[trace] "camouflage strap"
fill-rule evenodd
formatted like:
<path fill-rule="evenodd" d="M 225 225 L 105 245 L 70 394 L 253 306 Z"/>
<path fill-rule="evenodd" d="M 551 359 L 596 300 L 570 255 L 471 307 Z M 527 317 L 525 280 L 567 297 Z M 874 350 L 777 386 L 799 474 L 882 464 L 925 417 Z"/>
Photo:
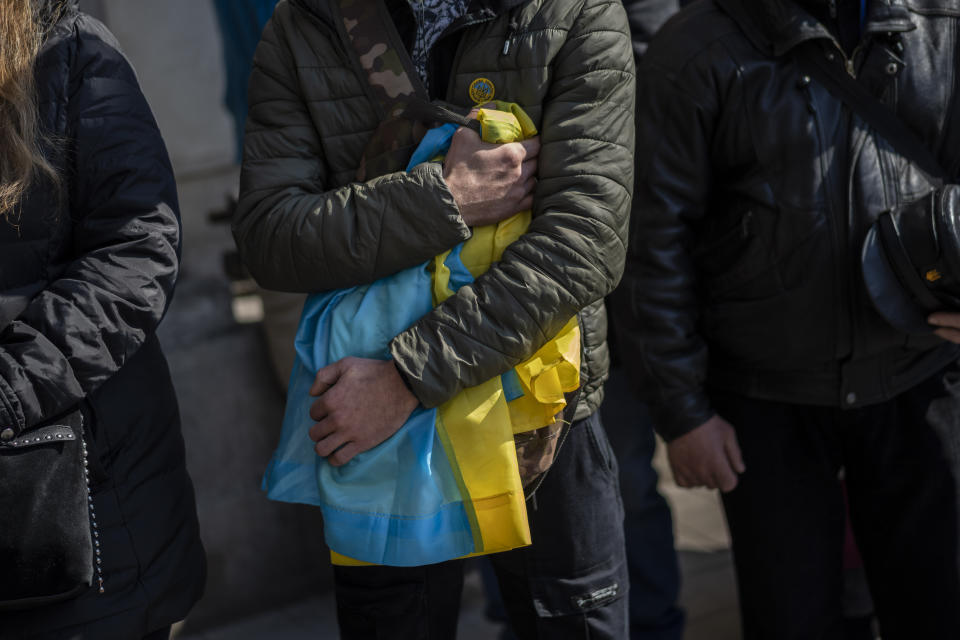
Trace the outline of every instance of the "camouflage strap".
<path fill-rule="evenodd" d="M 404 169 L 415 148 L 427 130 L 421 123 L 405 116 L 408 101 L 414 97 L 428 102 L 428 94 L 418 75 L 382 0 L 339 0 L 336 4 L 339 8 L 343 33 L 367 77 L 368 94 L 375 104 L 382 121 L 365 148 L 357 174 L 357 179 L 362 181 Z"/>

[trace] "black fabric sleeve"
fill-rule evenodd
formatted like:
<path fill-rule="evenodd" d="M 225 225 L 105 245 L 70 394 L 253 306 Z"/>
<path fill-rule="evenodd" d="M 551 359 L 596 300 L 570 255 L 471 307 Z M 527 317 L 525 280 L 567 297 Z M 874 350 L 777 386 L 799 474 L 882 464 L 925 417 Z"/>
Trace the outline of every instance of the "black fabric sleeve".
<path fill-rule="evenodd" d="M 117 372 L 155 329 L 169 303 L 177 273 L 180 226 L 174 177 L 162 139 L 132 69 L 103 25 L 83 15 L 76 24 L 76 53 L 71 72 L 71 92 L 68 113 L 72 163 L 69 179 L 74 258 L 63 273 L 32 299 L 28 307 L 0 334 L 0 427 L 13 427 L 15 432 L 67 410 Z"/>
<path fill-rule="evenodd" d="M 662 64 L 651 47 L 638 73 L 636 192 L 633 205 L 625 274 L 611 304 L 620 352 L 650 407 L 655 427 L 666 440 L 674 439 L 707 421 L 714 413 L 704 391 L 708 358 L 707 345 L 698 332 L 699 310 L 695 269 L 691 256 L 696 225 L 706 213 L 711 183 L 711 145 L 717 109 L 717 91 L 708 72 L 688 64 L 679 69 Z"/>

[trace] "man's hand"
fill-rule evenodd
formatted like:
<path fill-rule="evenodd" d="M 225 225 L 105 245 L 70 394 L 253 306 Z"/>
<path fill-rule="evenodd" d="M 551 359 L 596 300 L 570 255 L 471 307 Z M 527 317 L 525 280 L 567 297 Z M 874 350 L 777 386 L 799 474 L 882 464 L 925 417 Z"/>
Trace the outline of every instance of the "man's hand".
<path fill-rule="evenodd" d="M 944 339 L 954 343 L 960 344 L 960 312 L 938 312 L 931 314 L 928 318 L 928 322 L 932 325 L 938 327 L 934 333 Z"/>
<path fill-rule="evenodd" d="M 401 427 L 418 404 L 418 400 L 406 387 L 392 360 L 386 361 L 351 357 L 340 360 L 319 370 L 309 394 L 318 398 L 310 408 L 310 417 L 317 422 L 309 431 L 309 438 L 316 442 L 315 451 L 334 466 L 342 466 L 357 454 L 370 449 L 387 439 Z"/>
<path fill-rule="evenodd" d="M 738 482 L 738 475 L 746 471 L 733 427 L 720 416 L 716 415 L 705 423 L 667 444 L 668 456 L 677 486 L 686 487 L 705 486 L 712 489 L 718 488 L 725 493 L 734 489 Z"/>
<path fill-rule="evenodd" d="M 533 192 L 536 182 L 537 159 L 540 149 L 539 136 L 520 142 L 495 145 L 483 142 L 476 132 L 468 128 L 462 127 L 455 132 L 444 161 L 443 176 L 457 204 L 464 222 L 469 226 L 481 226 L 498 222 L 516 213 L 532 208 Z"/>

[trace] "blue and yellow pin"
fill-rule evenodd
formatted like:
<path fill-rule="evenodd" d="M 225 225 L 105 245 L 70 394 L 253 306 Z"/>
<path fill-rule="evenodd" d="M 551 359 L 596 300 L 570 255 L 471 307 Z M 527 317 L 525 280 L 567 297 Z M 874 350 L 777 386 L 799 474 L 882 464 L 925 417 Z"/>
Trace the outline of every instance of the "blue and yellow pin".
<path fill-rule="evenodd" d="M 471 99 L 475 104 L 480 105 L 485 104 L 493 100 L 495 95 L 495 87 L 492 81 L 486 78 L 481 77 L 476 79 L 470 84 L 469 91 L 469 95 Z"/>

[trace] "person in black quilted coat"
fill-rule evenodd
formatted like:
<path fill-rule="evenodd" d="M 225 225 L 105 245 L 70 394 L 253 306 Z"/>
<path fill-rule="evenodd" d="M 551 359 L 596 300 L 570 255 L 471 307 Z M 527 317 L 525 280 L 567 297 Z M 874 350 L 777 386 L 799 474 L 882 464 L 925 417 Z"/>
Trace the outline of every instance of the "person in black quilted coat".
<path fill-rule="evenodd" d="M 180 227 L 175 183 L 165 147 L 133 71 L 105 26 L 78 11 L 76 0 L 4 0 L 0 12 L 0 339 L 0 439 L 8 440 L 46 420 L 73 411 L 81 411 L 88 439 L 101 557 L 102 593 L 96 575 L 91 589 L 74 599 L 28 611 L 0 612 L 1 638 L 166 638 L 171 624 L 184 618 L 203 591 L 205 568 L 192 485 L 186 470 L 177 404 L 168 368 L 154 332 L 171 299 L 179 261 Z M 21 77 L 31 66 L 11 60 L 17 48 L 12 33 L 30 33 L 14 20 L 31 16 L 42 38 L 32 51 L 35 87 Z M 31 132 L 31 116 L 40 117 Z"/>

